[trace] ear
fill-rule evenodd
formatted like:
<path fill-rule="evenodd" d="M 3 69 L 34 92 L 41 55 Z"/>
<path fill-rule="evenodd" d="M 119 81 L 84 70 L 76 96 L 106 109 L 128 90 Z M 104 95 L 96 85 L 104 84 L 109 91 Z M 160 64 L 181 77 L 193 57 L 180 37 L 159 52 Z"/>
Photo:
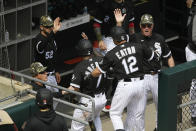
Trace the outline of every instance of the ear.
<path fill-rule="evenodd" d="M 154 28 L 154 24 L 152 24 L 152 30 Z"/>
<path fill-rule="evenodd" d="M 45 28 L 41 25 L 40 24 L 40 29 L 43 30 Z"/>
<path fill-rule="evenodd" d="M 142 28 L 141 25 L 142 24 L 139 24 L 140 30 Z"/>

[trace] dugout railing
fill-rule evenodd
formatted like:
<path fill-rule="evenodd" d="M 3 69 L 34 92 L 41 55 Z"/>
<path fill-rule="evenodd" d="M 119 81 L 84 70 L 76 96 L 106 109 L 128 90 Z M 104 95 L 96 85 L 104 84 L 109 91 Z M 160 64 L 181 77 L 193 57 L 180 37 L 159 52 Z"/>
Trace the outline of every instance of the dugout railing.
<path fill-rule="evenodd" d="M 196 77 L 196 59 L 195 61 L 187 62 L 176 66 L 172 68 L 168 68 L 161 71 L 159 75 L 159 79 L 158 100 L 158 131 L 183 131 L 186 129 L 191 128 L 191 121 L 190 110 L 188 105 L 184 106 L 181 106 L 190 101 L 189 96 L 189 91 L 191 80 Z"/>
<path fill-rule="evenodd" d="M 67 101 L 55 98 L 53 98 L 53 100 L 71 107 L 80 109 L 86 111 L 90 113 L 92 113 L 92 117 L 94 117 L 95 105 L 94 99 L 90 96 L 82 93 L 70 90 L 61 86 L 57 86 L 40 80 L 24 74 L 17 72 L 4 68 L 0 67 L 0 72 L 4 74 L 6 73 L 10 75 L 6 75 L 8 76 L 16 76 L 20 78 L 20 81 L 23 85 L 26 79 L 31 81 L 35 81 L 40 82 L 46 85 L 63 90 L 80 97 L 85 97 L 91 100 L 92 102 L 92 108 L 90 109 L 88 109 L 77 104 L 72 103 Z M 7 100 L 11 99 L 15 97 L 21 97 L 28 93 L 35 95 L 36 93 L 37 92 L 30 89 L 27 89 L 21 92 L 15 92 L 13 95 L 0 99 L 0 102 L 3 102 Z M 69 119 L 74 120 L 81 123 L 88 125 L 88 121 L 81 119 L 77 119 L 73 117 L 70 115 L 60 112 L 56 111 L 57 114 Z M 12 82 L 11 83 L 11 84 L 15 84 Z M 11 81 L 13 80 L 10 78 Z M 14 85 L 9 85 L 12 86 Z"/>

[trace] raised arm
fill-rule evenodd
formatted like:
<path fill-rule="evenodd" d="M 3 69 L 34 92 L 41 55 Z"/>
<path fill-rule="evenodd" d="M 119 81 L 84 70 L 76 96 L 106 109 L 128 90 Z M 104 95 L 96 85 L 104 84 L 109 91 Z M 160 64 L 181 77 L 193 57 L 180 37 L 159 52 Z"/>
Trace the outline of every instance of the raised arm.
<path fill-rule="evenodd" d="M 54 26 L 53 31 L 55 34 L 58 30 L 59 32 L 60 26 L 61 28 L 60 18 L 58 16 L 54 21 Z"/>
<path fill-rule="evenodd" d="M 114 14 L 116 22 L 117 27 L 118 26 L 122 26 L 122 22 L 124 21 L 126 14 L 122 15 L 121 9 L 118 9 L 118 8 L 114 10 Z"/>

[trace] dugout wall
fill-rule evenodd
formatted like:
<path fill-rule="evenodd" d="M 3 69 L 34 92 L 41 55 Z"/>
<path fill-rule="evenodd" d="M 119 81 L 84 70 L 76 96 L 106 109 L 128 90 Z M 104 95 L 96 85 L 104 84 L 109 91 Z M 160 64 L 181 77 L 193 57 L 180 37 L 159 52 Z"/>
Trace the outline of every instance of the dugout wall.
<path fill-rule="evenodd" d="M 178 65 L 172 68 L 170 68 L 163 70 L 159 76 L 159 87 L 158 94 L 159 92 L 158 101 L 158 131 L 177 131 L 181 129 L 177 129 L 177 100 L 178 102 L 177 95 L 178 93 L 183 90 L 188 90 L 186 89 L 190 88 L 190 83 L 192 79 L 196 77 L 196 60 L 194 61 L 193 61 Z M 178 116 L 180 115 L 178 112 Z"/>

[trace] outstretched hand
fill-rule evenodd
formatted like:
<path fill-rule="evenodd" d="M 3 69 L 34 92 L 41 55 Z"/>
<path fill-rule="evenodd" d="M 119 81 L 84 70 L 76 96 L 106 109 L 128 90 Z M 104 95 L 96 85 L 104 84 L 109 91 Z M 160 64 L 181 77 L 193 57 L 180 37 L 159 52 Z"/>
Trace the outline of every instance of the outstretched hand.
<path fill-rule="evenodd" d="M 82 32 L 81 35 L 83 38 L 84 39 L 88 40 L 88 36 L 84 33 L 86 32 Z"/>
<path fill-rule="evenodd" d="M 55 75 L 57 83 L 60 83 L 61 79 L 60 75 L 57 71 L 55 74 Z"/>
<path fill-rule="evenodd" d="M 186 0 L 187 8 L 191 8 L 192 6 L 192 4 L 193 0 Z"/>
<path fill-rule="evenodd" d="M 118 9 L 118 8 L 114 10 L 115 20 L 116 18 L 117 26 L 119 25 L 117 24 L 122 24 L 123 20 L 124 21 L 126 14 L 122 15 L 121 9 Z"/>
<path fill-rule="evenodd" d="M 58 30 L 59 32 L 59 30 L 61 26 L 60 18 L 58 16 L 54 21 L 54 27 L 53 31 L 55 34 Z"/>
<path fill-rule="evenodd" d="M 104 42 L 103 41 L 102 39 L 100 42 L 99 40 L 99 48 L 102 50 L 107 50 L 107 48 Z"/>

